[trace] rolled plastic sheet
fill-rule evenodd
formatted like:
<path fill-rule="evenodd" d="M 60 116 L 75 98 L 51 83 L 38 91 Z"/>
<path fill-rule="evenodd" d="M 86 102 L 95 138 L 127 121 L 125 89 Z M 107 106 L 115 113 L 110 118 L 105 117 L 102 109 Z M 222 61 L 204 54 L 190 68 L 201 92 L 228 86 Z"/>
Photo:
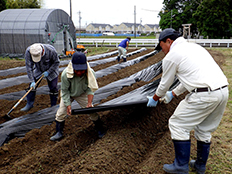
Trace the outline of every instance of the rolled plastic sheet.
<path fill-rule="evenodd" d="M 149 84 L 145 85 L 126 94 L 114 99 L 104 103 L 92 108 L 82 108 L 72 109 L 72 113 L 73 115 L 82 114 L 88 114 L 101 111 L 110 110 L 128 107 L 129 106 L 139 106 L 143 105 L 146 106 L 148 99 L 147 101 L 147 96 L 152 96 L 154 95 L 159 83 L 161 79 L 159 79 Z M 170 86 L 170 90 L 174 89 L 179 83 L 179 82 L 176 78 L 175 80 L 171 87 Z"/>

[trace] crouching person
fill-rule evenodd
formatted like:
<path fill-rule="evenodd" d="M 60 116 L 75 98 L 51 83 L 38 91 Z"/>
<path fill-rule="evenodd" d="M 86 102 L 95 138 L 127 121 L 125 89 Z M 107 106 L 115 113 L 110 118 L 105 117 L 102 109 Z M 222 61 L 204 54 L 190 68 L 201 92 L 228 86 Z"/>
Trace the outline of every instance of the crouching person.
<path fill-rule="evenodd" d="M 71 115 L 71 104 L 75 99 L 82 108 L 89 107 L 93 107 L 92 102 L 94 96 L 94 92 L 98 89 L 98 85 L 95 77 L 95 73 L 93 69 L 89 65 L 86 58 L 85 54 L 81 52 L 77 52 L 73 54 L 72 59 L 69 64 L 62 73 L 61 78 L 61 97 L 59 109 L 57 111 L 55 120 L 56 122 L 56 134 L 49 139 L 53 141 L 60 140 L 63 136 L 63 132 L 65 121 L 66 115 Z M 98 132 L 99 138 L 101 138 L 105 134 L 102 123 L 100 119 L 97 114 L 90 114 L 90 119 L 95 123 L 95 128 Z"/>

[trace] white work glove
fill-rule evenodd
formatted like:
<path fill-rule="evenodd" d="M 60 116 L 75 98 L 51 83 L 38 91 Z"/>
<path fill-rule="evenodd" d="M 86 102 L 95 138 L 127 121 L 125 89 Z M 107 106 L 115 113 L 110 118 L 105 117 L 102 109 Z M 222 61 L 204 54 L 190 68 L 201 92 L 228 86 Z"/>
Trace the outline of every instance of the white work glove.
<path fill-rule="evenodd" d="M 30 87 L 31 89 L 33 87 L 34 90 L 36 86 L 36 83 L 35 82 L 31 82 Z"/>
<path fill-rule="evenodd" d="M 153 98 L 154 97 L 151 97 L 147 96 L 148 100 L 147 107 L 156 107 L 158 103 L 158 99 L 156 102 Z"/>
<path fill-rule="evenodd" d="M 49 74 L 48 71 L 46 71 L 43 73 L 44 77 L 48 77 Z"/>
<path fill-rule="evenodd" d="M 161 99 L 165 104 L 168 104 L 174 97 L 172 93 L 172 91 L 167 91 L 165 95 L 166 96 Z"/>

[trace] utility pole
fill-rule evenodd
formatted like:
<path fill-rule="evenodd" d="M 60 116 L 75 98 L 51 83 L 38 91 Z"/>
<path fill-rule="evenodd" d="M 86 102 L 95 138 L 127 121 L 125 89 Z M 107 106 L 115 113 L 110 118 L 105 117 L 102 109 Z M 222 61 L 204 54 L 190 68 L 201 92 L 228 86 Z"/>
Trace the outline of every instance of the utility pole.
<path fill-rule="evenodd" d="M 81 12 L 79 10 L 79 41 L 80 43 L 81 31 L 81 18 L 82 20 L 81 16 Z"/>
<path fill-rule="evenodd" d="M 171 21 L 170 28 L 172 28 L 172 14 L 173 10 L 171 10 Z"/>
<path fill-rule="evenodd" d="M 72 21 L 72 1 L 70 0 L 70 17 Z"/>
<path fill-rule="evenodd" d="M 134 6 L 134 36 L 136 39 L 136 6 Z"/>

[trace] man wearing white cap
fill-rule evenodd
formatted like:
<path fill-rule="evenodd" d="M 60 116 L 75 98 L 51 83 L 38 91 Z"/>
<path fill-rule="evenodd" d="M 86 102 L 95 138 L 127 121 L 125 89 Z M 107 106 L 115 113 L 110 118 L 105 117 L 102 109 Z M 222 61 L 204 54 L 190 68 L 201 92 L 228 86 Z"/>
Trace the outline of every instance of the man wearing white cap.
<path fill-rule="evenodd" d="M 29 111 L 33 106 L 35 100 L 36 90 L 36 82 L 43 74 L 46 79 L 47 79 L 49 90 L 50 88 L 50 94 L 51 106 L 52 106 L 56 105 L 58 94 L 58 87 L 57 87 L 59 71 L 59 66 L 60 62 L 58 57 L 57 52 L 53 46 L 48 44 L 35 43 L 27 48 L 25 54 L 25 61 L 27 73 L 30 80 L 31 81 L 28 90 L 33 86 L 33 90 L 27 95 L 27 103 L 25 107 L 20 110 L 23 111 Z"/>

